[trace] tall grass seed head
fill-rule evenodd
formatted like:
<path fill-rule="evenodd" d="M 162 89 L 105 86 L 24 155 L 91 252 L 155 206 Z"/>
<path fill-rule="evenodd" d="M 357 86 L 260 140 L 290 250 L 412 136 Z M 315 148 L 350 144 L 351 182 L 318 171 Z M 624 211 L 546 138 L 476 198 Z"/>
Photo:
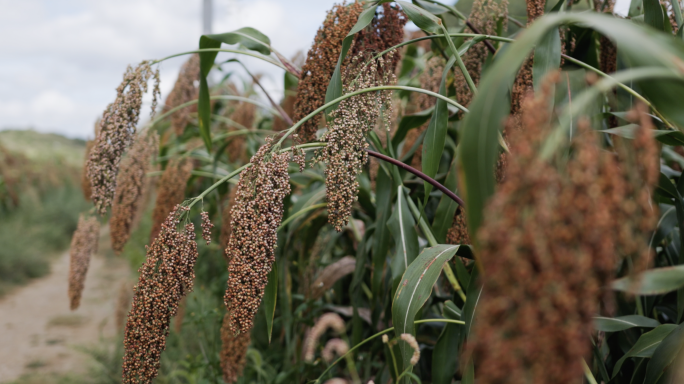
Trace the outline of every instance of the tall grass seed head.
<path fill-rule="evenodd" d="M 70 248 L 70 265 L 68 283 L 68 292 L 71 310 L 75 310 L 79 307 L 84 287 L 85 280 L 92 254 L 97 253 L 100 225 L 99 220 L 93 216 L 87 216 L 82 214 L 79 218 L 77 228 L 73 235 Z"/>
<path fill-rule="evenodd" d="M 139 134 L 136 138 L 121 166 L 117 179 L 116 192 L 112 208 L 112 214 L 110 220 L 110 234 L 112 248 L 117 255 L 122 251 L 130 236 L 136 216 L 143 201 L 148 186 L 146 174 L 151 169 L 151 160 L 158 150 L 159 137 L 156 132 Z"/>
<path fill-rule="evenodd" d="M 246 354 L 251 341 L 251 332 L 246 332 L 240 333 L 236 335 L 231 329 L 230 322 L 231 317 L 229 312 L 225 313 L 220 333 L 222 344 L 220 355 L 220 362 L 223 373 L 223 380 L 227 383 L 236 383 L 242 375 L 246 362 Z"/>
<path fill-rule="evenodd" d="M 178 204 L 168 215 L 157 237 L 147 249 L 146 260 L 139 270 L 140 275 L 135 290 L 132 306 L 128 316 L 124 336 L 123 383 L 150 383 L 157 376 L 160 365 L 160 357 L 166 346 L 166 338 L 169 334 L 171 318 L 177 314 L 179 303 L 183 297 L 193 290 L 194 266 L 198 255 L 194 225 L 185 218 L 189 209 Z"/>
<path fill-rule="evenodd" d="M 392 106 L 391 93 L 387 91 L 363 93 L 341 101 L 337 109 L 331 113 L 332 119 L 328 130 L 320 139 L 328 145 L 316 152 L 315 161 L 323 161 L 326 165 L 326 192 L 329 221 L 339 233 L 347 224 L 352 210 L 352 206 L 357 199 L 359 185 L 357 179 L 368 159 L 366 136 L 375 126 L 382 114 L 384 126 L 389 127 L 389 116 L 392 116 Z M 394 73 L 382 70 L 386 60 L 382 57 L 367 63 L 364 55 L 354 57 L 346 71 L 343 78 L 344 94 L 367 88 L 395 83 Z M 392 51 L 386 56 L 392 58 Z"/>
<path fill-rule="evenodd" d="M 231 209 L 231 234 L 225 257 L 230 260 L 228 269 L 230 274 L 224 300 L 231 315 L 231 329 L 234 333 L 247 332 L 253 327 L 254 316 L 259 307 L 275 257 L 275 249 L 277 241 L 277 229 L 282 221 L 283 211 L 283 201 L 290 191 L 288 168 L 290 153 L 279 153 L 273 146 L 273 137 L 268 137 L 266 142 L 251 159 L 251 166 L 241 173 L 234 205 Z"/>
<path fill-rule="evenodd" d="M 343 319 L 338 314 L 331 312 L 323 314 L 309 331 L 307 336 L 305 339 L 303 347 L 303 357 L 305 361 L 312 362 L 314 358 L 316 348 L 317 348 L 319 339 L 328 329 L 332 329 L 339 335 L 345 334 L 346 330 L 346 325 Z"/>
<path fill-rule="evenodd" d="M 153 77 L 155 81 L 153 93 L 152 112 L 156 109 L 159 76 L 158 71 L 153 71 L 149 63 L 143 60 L 134 70 L 129 66 L 124 74 L 124 79 L 117 89 L 117 95 L 115 101 L 106 108 L 100 121 L 99 133 L 96 138 L 88 159 L 86 167 L 92 190 L 92 199 L 98 212 L 103 216 L 111 205 L 116 192 L 116 181 L 122 156 L 133 140 L 139 118 L 144 94 L 148 88 L 148 80 Z"/>
<path fill-rule="evenodd" d="M 179 73 L 173 88 L 167 97 L 164 109 L 169 110 L 185 103 L 198 98 L 199 90 L 195 83 L 199 81 L 200 73 L 200 65 L 199 54 L 193 54 L 182 66 Z M 177 136 L 182 136 L 190 117 L 190 113 L 195 112 L 197 105 L 187 107 L 183 108 L 173 113 L 171 117 L 171 127 Z"/>

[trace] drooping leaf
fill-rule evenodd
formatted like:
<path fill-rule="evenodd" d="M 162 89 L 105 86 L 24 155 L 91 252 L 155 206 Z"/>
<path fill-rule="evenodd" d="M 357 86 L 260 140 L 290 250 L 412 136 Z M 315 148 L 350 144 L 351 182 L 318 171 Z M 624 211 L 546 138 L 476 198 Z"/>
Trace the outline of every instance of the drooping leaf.
<path fill-rule="evenodd" d="M 630 315 L 613 318 L 598 316 L 594 318 L 594 325 L 597 330 L 607 332 L 616 332 L 636 327 L 640 327 L 653 328 L 659 326 L 660 324 L 657 320 L 638 315 Z"/>
<path fill-rule="evenodd" d="M 422 156 L 422 171 L 427 175 L 434 178 L 438 170 L 445 144 L 447 131 L 448 111 L 446 101 L 438 99 L 435 104 L 432 116 L 429 123 L 423 143 Z M 439 94 L 446 96 L 446 79 L 448 74 L 456 60 L 456 56 L 452 56 L 444 67 L 439 89 Z M 425 195 L 428 196 L 432 189 L 432 185 L 424 181 Z"/>
<path fill-rule="evenodd" d="M 673 324 L 665 324 L 657 327 L 651 331 L 643 334 L 626 354 L 616 362 L 613 372 L 613 378 L 617 375 L 626 359 L 632 357 L 651 357 L 656 349 L 667 335 L 668 336 L 677 326 Z"/>
<path fill-rule="evenodd" d="M 430 248 L 426 248 L 406 270 L 396 291 L 392 306 L 392 318 L 397 337 L 404 333 L 415 335 L 414 322 L 416 315 L 431 294 L 433 286 L 437 280 L 445 263 L 455 255 L 459 247 L 458 245 L 440 245 Z M 399 347 L 401 354 L 397 363 L 402 368 L 400 372 L 410 365 L 410 361 L 413 351 L 407 343 L 399 340 Z"/>
<path fill-rule="evenodd" d="M 270 46 L 270 40 L 267 36 L 256 29 L 249 27 L 245 27 L 234 31 L 220 34 L 215 34 L 205 35 L 207 38 L 230 45 L 241 44 L 248 49 L 253 50 L 265 55 L 270 55 L 271 51 Z"/>
<path fill-rule="evenodd" d="M 417 234 L 415 228 L 415 221 L 410 211 L 404 194 L 403 187 L 399 186 L 397 189 L 397 202 L 393 211 L 387 223 L 387 225 L 395 241 L 395 247 L 396 251 L 391 264 L 393 278 L 397 279 L 402 276 L 409 264 L 411 264 L 418 254 L 419 247 Z"/>
<path fill-rule="evenodd" d="M 680 288 L 684 287 L 684 265 L 680 265 L 669 267 L 657 268 L 645 271 L 634 277 L 625 277 L 614 281 L 612 284 L 613 289 L 639 295 L 658 295 L 674 291 Z"/>
<path fill-rule="evenodd" d="M 684 145 L 684 133 L 672 130 L 651 130 L 649 131 L 655 139 L 667 145 L 671 145 L 675 146 L 680 145 Z M 629 139 L 633 139 L 635 137 L 635 133 L 639 126 L 635 124 L 630 124 L 600 131 Z"/>
<path fill-rule="evenodd" d="M 684 324 L 681 324 L 664 338 L 655 350 L 647 366 L 645 375 L 644 384 L 656 384 L 666 371 L 679 356 L 681 351 L 684 346 Z"/>
<path fill-rule="evenodd" d="M 406 1 L 397 1 L 407 16 L 416 26 L 425 31 L 433 33 L 441 33 L 441 20 L 428 11 Z"/>
<path fill-rule="evenodd" d="M 270 343 L 272 334 L 273 322 L 276 306 L 278 285 L 278 278 L 277 263 L 274 262 L 272 269 L 269 273 L 268 278 L 268 282 L 265 289 L 262 301 L 262 305 L 264 309 L 266 317 L 268 336 L 269 343 Z"/>

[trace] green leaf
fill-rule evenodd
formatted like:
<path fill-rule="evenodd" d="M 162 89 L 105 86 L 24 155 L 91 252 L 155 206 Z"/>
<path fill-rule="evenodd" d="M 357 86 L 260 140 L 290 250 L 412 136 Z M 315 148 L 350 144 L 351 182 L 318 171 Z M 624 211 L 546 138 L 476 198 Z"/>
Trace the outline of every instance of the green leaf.
<path fill-rule="evenodd" d="M 607 332 L 616 332 L 636 327 L 640 327 L 653 328 L 659 326 L 660 324 L 657 320 L 638 315 L 629 315 L 613 318 L 604 317 L 600 316 L 594 317 L 594 325 L 597 330 Z"/>
<path fill-rule="evenodd" d="M 656 384 L 665 372 L 679 355 L 684 345 L 684 324 L 681 324 L 667 336 L 663 340 L 654 351 L 646 369 L 644 384 Z"/>
<path fill-rule="evenodd" d="M 561 58 L 561 42 L 559 29 L 553 29 L 542 38 L 540 42 L 536 47 L 534 51 L 533 66 L 533 77 L 534 89 L 538 90 L 543 80 L 547 73 L 557 70 L 560 66 Z"/>
<path fill-rule="evenodd" d="M 422 171 L 427 175 L 434 178 L 438 170 L 446 139 L 447 131 L 448 110 L 446 101 L 438 99 L 435 104 L 433 114 L 429 123 L 423 143 L 422 156 Z M 439 89 L 439 94 L 446 96 L 446 78 L 456 60 L 456 56 L 452 56 L 444 67 Z M 432 189 L 432 185 L 424 181 L 425 194 L 427 198 Z"/>
<path fill-rule="evenodd" d="M 684 145 L 684 133 L 672 130 L 651 130 L 649 131 L 655 139 L 667 145 L 671 145 L 675 146 L 680 145 Z M 626 125 L 599 131 L 630 139 L 634 139 L 635 133 L 639 126 L 635 124 Z"/>
<path fill-rule="evenodd" d="M 433 113 L 434 107 L 431 107 L 427 109 L 413 114 L 403 115 L 399 123 L 397 130 L 394 135 L 392 139 L 392 143 L 395 148 L 403 141 L 407 134 L 411 129 L 416 128 L 422 125 L 429 120 Z"/>
<path fill-rule="evenodd" d="M 425 249 L 407 269 L 402 278 L 394 297 L 392 308 L 392 318 L 397 337 L 404 333 L 415 335 L 414 322 L 416 315 L 431 294 L 433 286 L 437 280 L 445 263 L 455 255 L 459 247 L 458 245 L 437 245 L 437 246 Z M 402 367 L 401 372 L 410 365 L 410 361 L 413 351 L 405 341 L 399 341 L 401 356 L 397 364 Z"/>
<path fill-rule="evenodd" d="M 461 383 L 462 384 L 475 384 L 475 378 L 474 365 L 471 359 L 467 364 L 466 367 Z"/>
<path fill-rule="evenodd" d="M 664 17 L 662 8 L 661 8 L 659 0 L 643 0 L 644 12 L 644 23 L 660 31 L 664 31 Z"/>
<path fill-rule="evenodd" d="M 381 168 L 379 168 L 376 180 L 376 215 L 375 230 L 372 247 L 372 267 L 371 288 L 374 300 L 380 301 L 382 296 L 381 293 L 386 260 L 390 245 L 391 238 L 387 224 L 391 211 L 393 188 L 393 182 L 389 175 Z M 378 317 L 380 312 L 377 312 Z"/>
<path fill-rule="evenodd" d="M 426 32 L 437 33 L 441 33 L 441 20 L 428 11 L 406 1 L 395 1 L 400 5 L 407 16 L 415 25 Z"/>
<path fill-rule="evenodd" d="M 269 344 L 270 343 L 272 334 L 273 322 L 276 306 L 278 285 L 278 278 L 277 263 L 274 262 L 271 270 L 269 273 L 268 280 L 262 301 L 262 305 L 265 311 Z"/>
<path fill-rule="evenodd" d="M 462 313 L 460 309 L 455 305 L 453 301 L 449 300 L 444 303 L 444 305 L 442 315 L 446 318 L 456 320 L 460 320 L 461 318 Z"/>
<path fill-rule="evenodd" d="M 457 203 L 447 196 L 443 194 L 440 200 L 432 225 L 432 230 L 436 240 L 440 243 L 445 243 L 448 230 L 452 225 L 455 213 L 458 207 Z M 444 183 L 445 187 L 452 191 L 456 191 L 458 182 L 457 169 L 458 156 L 454 156 L 452 163 Z"/>
<path fill-rule="evenodd" d="M 208 83 L 206 77 L 214 65 L 214 61 L 218 53 L 216 52 L 199 52 L 200 62 L 200 84 L 198 102 L 199 131 L 202 138 L 208 151 L 211 151 L 212 142 L 211 139 L 211 106 Z M 206 36 L 200 36 L 199 49 L 220 48 L 221 42 L 212 39 Z"/>
<path fill-rule="evenodd" d="M 410 211 L 403 190 L 403 186 L 397 187 L 397 202 L 394 210 L 387 223 L 387 225 L 395 241 L 395 246 L 396 252 L 391 263 L 392 273 L 393 278 L 398 279 L 402 276 L 409 264 L 411 264 L 418 254 L 419 247 L 417 234 L 415 228 L 415 221 Z"/>
<path fill-rule="evenodd" d="M 510 110 L 509 91 L 520 67 L 532 50 L 549 33 L 563 24 L 578 25 L 593 29 L 613 40 L 620 48 L 621 57 L 630 68 L 643 68 L 641 72 L 628 72 L 621 75 L 624 82 L 634 78 L 644 94 L 665 117 L 679 124 L 684 121 L 684 109 L 677 107 L 671 101 L 679 98 L 684 92 L 684 82 L 671 80 L 680 76 L 677 64 L 684 61 L 684 43 L 628 21 L 595 13 L 552 13 L 538 19 L 510 45 L 485 73 L 479 85 L 479 92 L 472 102 L 463 122 L 459 156 L 462 164 L 461 189 L 467 204 L 468 227 L 473 239 L 481 223 L 484 206 L 495 191 L 494 171 L 499 152 L 499 133 Z M 565 131 L 558 130 L 558 136 L 565 140 L 568 136 Z M 595 84 L 586 91 L 598 92 L 602 91 Z M 574 109 L 580 107 L 574 98 L 572 104 Z"/>
<path fill-rule="evenodd" d="M 458 339 L 463 328 L 461 324 L 447 324 L 439 338 L 432 354 L 432 384 L 451 384 L 453 376 L 459 365 Z"/>
<path fill-rule="evenodd" d="M 334 71 L 326 91 L 325 103 L 326 103 L 342 96 L 341 66 L 349 50 L 354 39 L 354 35 L 368 25 L 372 20 L 375 15 L 377 7 L 373 2 L 370 7 L 362 12 L 357 20 L 357 21 L 348 34 L 344 39 L 342 43 L 340 55 Z M 329 113 L 336 109 L 338 104 L 336 104 L 326 109 L 326 113 Z"/>
<path fill-rule="evenodd" d="M 206 37 L 213 40 L 230 45 L 241 44 L 248 49 L 256 51 L 265 55 L 270 55 L 271 51 L 270 46 L 270 39 L 265 35 L 256 29 L 249 27 L 244 27 L 235 31 L 219 34 L 203 35 Z"/>
<path fill-rule="evenodd" d="M 614 281 L 612 284 L 613 289 L 639 295 L 658 295 L 674 291 L 680 288 L 684 287 L 684 265 L 680 265 L 669 267 L 657 268 L 645 271 L 633 278 L 628 276 Z"/>
<path fill-rule="evenodd" d="M 465 323 L 464 330 L 461 334 L 459 341 L 459 348 L 461 348 L 469 335 L 470 330 L 472 327 L 473 320 L 475 315 L 475 311 L 481 297 L 482 289 L 482 285 L 478 278 L 478 272 L 477 268 L 473 268 L 468 285 L 465 304 L 463 308 L 463 314 L 462 319 Z"/>
<path fill-rule="evenodd" d="M 657 327 L 651 331 L 643 334 L 626 354 L 616 362 L 613 372 L 613 378 L 617 375 L 626 359 L 632 357 L 641 357 L 650 358 L 656 349 L 661 343 L 665 337 L 669 335 L 677 326 L 673 324 L 665 324 Z"/>

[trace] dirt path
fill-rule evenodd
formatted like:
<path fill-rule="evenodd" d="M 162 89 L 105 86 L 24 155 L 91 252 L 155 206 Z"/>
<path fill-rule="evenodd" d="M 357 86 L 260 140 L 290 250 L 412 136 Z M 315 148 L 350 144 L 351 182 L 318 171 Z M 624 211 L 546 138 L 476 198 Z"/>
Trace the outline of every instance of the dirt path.
<path fill-rule="evenodd" d="M 6 383 L 17 379 L 23 375 L 77 374 L 86 372 L 92 361 L 91 357 L 77 349 L 78 346 L 96 346 L 104 340 L 111 339 L 117 334 L 114 317 L 117 299 L 121 285 L 129 276 L 129 270 L 125 261 L 115 257 L 106 257 L 99 254 L 92 258 L 80 307 L 73 312 L 69 310 L 67 291 L 67 280 L 69 268 L 69 257 L 68 252 L 53 261 L 50 275 L 36 280 L 27 285 L 16 290 L 0 300 L 0 383 Z"/>

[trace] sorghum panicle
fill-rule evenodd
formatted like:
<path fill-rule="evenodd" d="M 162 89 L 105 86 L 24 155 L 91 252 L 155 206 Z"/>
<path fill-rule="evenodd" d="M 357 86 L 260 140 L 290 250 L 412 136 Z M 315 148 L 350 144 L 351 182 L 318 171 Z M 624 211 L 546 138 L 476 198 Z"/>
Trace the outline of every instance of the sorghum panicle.
<path fill-rule="evenodd" d="M 507 28 L 508 6 L 508 0 L 503 0 L 500 3 L 494 0 L 476 0 L 473 4 L 471 13 L 468 19 L 472 25 L 476 27 L 480 33 L 488 35 L 495 35 L 500 34 L 498 30 L 500 24 L 504 34 Z M 484 42 L 479 42 L 470 48 L 464 56 L 463 61 L 467 70 L 476 86 L 478 85 L 480 80 L 484 63 L 489 55 L 489 51 Z M 455 85 L 457 92 L 457 99 L 459 103 L 467 107 L 470 103 L 473 97 L 473 93 L 470 89 L 463 74 L 458 67 L 455 67 Z M 460 115 L 464 112 L 459 111 Z M 468 31 L 474 33 L 474 31 Z"/>
<path fill-rule="evenodd" d="M 376 54 L 401 43 L 404 38 L 404 26 L 408 20 L 404 12 L 395 5 L 394 7 L 388 3 L 382 4 L 383 11 L 375 16 L 368 27 L 359 31 L 355 37 L 353 46 L 350 50 L 351 57 L 367 54 Z M 401 60 L 401 55 L 398 51 L 391 58 L 387 58 L 383 71 L 394 72 L 398 64 Z"/>
<path fill-rule="evenodd" d="M 141 134 L 137 136 L 121 166 L 117 181 L 116 192 L 112 207 L 112 215 L 110 219 L 110 235 L 112 248 L 117 255 L 122 251 L 130 236 L 134 221 L 146 192 L 147 186 L 146 174 L 149 170 L 151 165 L 151 159 L 158 150 L 159 136 L 155 132 Z"/>
<path fill-rule="evenodd" d="M 194 54 L 182 65 L 175 84 L 168 96 L 163 110 L 167 111 L 185 103 L 198 98 L 199 89 L 195 84 L 199 79 L 200 73 L 200 62 L 198 54 Z M 173 113 L 171 117 L 171 127 L 178 137 L 182 135 L 189 120 L 189 114 L 196 111 L 197 105 L 187 107 L 183 108 Z"/>
<path fill-rule="evenodd" d="M 631 164 L 624 155 L 618 160 L 614 154 L 600 149 L 587 120 L 580 121 L 571 157 L 561 171 L 537 156 L 540 147 L 550 130 L 547 100 L 552 96 L 548 84 L 545 80 L 542 95 L 526 103 L 522 116 L 523 129 L 511 131 L 511 152 L 506 177 L 485 209 L 483 225 L 478 232 L 479 254 L 487 278 L 468 350 L 477 362 L 477 381 L 485 384 L 506 382 L 513 383 L 542 382 L 573 383 L 582 378 L 581 358 L 592 351 L 587 335 L 592 332 L 592 318 L 599 310 L 599 299 L 609 293 L 602 290 L 611 280 L 620 257 L 648 258 L 648 237 L 654 225 L 655 214 L 648 200 L 657 176 L 657 150 L 644 121 L 632 146 L 638 160 Z"/>
<path fill-rule="evenodd" d="M 251 341 L 251 333 L 247 332 L 236 334 L 231 330 L 230 321 L 230 314 L 227 312 L 224 316 L 221 331 L 221 336 L 222 346 L 220 354 L 220 360 L 223 373 L 223 380 L 227 383 L 236 383 L 238 379 L 242 375 L 246 362 L 246 354 Z"/>
<path fill-rule="evenodd" d="M 140 276 L 135 289 L 132 307 L 129 313 L 124 334 L 123 383 L 151 383 L 158 373 L 160 355 L 165 348 L 166 338 L 169 332 L 171 317 L 176 315 L 180 299 L 193 290 L 194 266 L 198 255 L 194 229 L 194 225 L 189 221 L 180 232 L 178 228 L 189 209 L 178 204 L 164 222 L 158 236 L 147 250 L 146 260 L 139 270 Z"/>
<path fill-rule="evenodd" d="M 227 201 L 224 205 L 221 215 L 221 228 L 219 240 L 221 245 L 224 249 L 228 247 L 229 242 L 231 234 L 231 210 L 235 203 L 237 192 L 237 187 L 231 187 L 227 197 Z M 223 256 L 228 256 L 225 252 Z"/>
<path fill-rule="evenodd" d="M 323 105 L 328 84 L 336 66 L 340 53 L 342 41 L 354 25 L 363 9 L 363 5 L 359 1 L 347 6 L 336 4 L 328 13 L 324 22 L 318 31 L 313 44 L 308 53 L 306 61 L 302 69 L 299 81 L 292 119 L 296 122 L 300 120 L 316 109 Z M 304 123 L 299 130 L 303 141 L 307 142 L 315 140 L 320 121 L 320 114 Z"/>
<path fill-rule="evenodd" d="M 208 246 L 211 242 L 211 230 L 214 226 L 210 221 L 208 213 L 204 211 L 201 212 L 201 216 L 202 224 L 201 223 L 202 231 L 202 236 Z"/>
<path fill-rule="evenodd" d="M 150 236 L 150 242 L 154 241 L 162 226 L 162 224 L 176 205 L 182 203 L 185 197 L 185 190 L 193 168 L 193 164 L 191 160 L 185 158 L 171 160 L 158 182 L 158 187 L 155 205 L 152 215 L 152 228 Z"/>
<path fill-rule="evenodd" d="M 68 292 L 70 300 L 70 307 L 72 311 L 79 307 L 85 280 L 90 261 L 91 255 L 97 251 L 99 237 L 100 223 L 96 217 L 81 215 L 78 224 L 77 228 L 73 235 L 70 248 L 70 266 L 68 284 Z"/>
<path fill-rule="evenodd" d="M 336 353 L 338 356 L 342 356 L 349 351 L 349 347 L 347 343 L 343 340 L 338 338 L 334 338 L 329 340 L 326 344 L 324 348 L 321 353 L 323 360 L 330 364 L 333 360 Z"/>
<path fill-rule="evenodd" d="M 235 203 L 231 209 L 231 235 L 225 256 L 229 261 L 229 279 L 224 301 L 231 315 L 230 328 L 235 333 L 247 333 L 252 328 L 254 315 L 259 307 L 275 257 L 275 248 L 277 240 L 277 229 L 282 221 L 283 209 L 283 200 L 290 192 L 288 168 L 290 154 L 272 150 L 273 137 L 268 137 L 266 142 L 251 159 L 251 166 L 241 173 L 237 189 Z"/>
<path fill-rule="evenodd" d="M 106 108 L 100 121 L 99 133 L 96 138 L 87 162 L 87 173 L 92 189 L 92 199 L 98 212 L 103 216 L 111 204 L 116 190 L 116 180 L 122 155 L 132 142 L 140 115 L 143 95 L 147 90 L 148 86 L 147 82 L 152 76 L 156 80 L 153 92 L 152 112 L 156 107 L 158 92 L 158 69 L 155 73 L 147 61 L 143 61 L 134 70 L 129 66 L 124 74 L 124 79 L 117 89 L 117 95 L 115 101 Z"/>
<path fill-rule="evenodd" d="M 343 319 L 335 313 L 329 312 L 320 317 L 309 331 L 305 339 L 303 347 L 303 356 L 304 360 L 309 362 L 313 361 L 316 349 L 320 336 L 324 334 L 329 328 L 334 330 L 339 335 L 346 333 L 346 325 Z"/>
<path fill-rule="evenodd" d="M 89 157 L 90 152 L 94 145 L 95 141 L 93 140 L 87 140 L 85 146 L 85 159 L 81 176 L 81 187 L 83 195 L 87 201 L 91 201 L 92 192 L 92 188 L 87 173 L 87 166 L 88 162 L 87 161 Z"/>
<path fill-rule="evenodd" d="M 327 146 L 317 151 L 314 160 L 326 162 L 326 192 L 329 222 L 339 231 L 348 223 L 354 201 L 356 201 L 359 187 L 357 177 L 368 160 L 366 134 L 376 126 L 384 107 L 383 122 L 389 128 L 389 118 L 392 114 L 391 92 L 386 91 L 364 93 L 341 101 L 337 109 L 331 113 L 332 120 L 328 131 L 322 136 L 321 141 L 326 142 Z M 367 64 L 363 56 L 353 57 L 343 77 L 344 94 L 366 88 L 394 83 L 394 74 L 382 70 L 386 60 L 382 57 Z M 388 59 L 392 57 L 391 51 L 388 55 Z"/>
<path fill-rule="evenodd" d="M 411 366 L 412 365 L 416 365 L 418 362 L 420 358 L 420 349 L 417 341 L 413 335 L 405 333 L 404 333 L 400 335 L 401 340 L 405 341 L 413 350 L 414 351 L 410 361 Z"/>

